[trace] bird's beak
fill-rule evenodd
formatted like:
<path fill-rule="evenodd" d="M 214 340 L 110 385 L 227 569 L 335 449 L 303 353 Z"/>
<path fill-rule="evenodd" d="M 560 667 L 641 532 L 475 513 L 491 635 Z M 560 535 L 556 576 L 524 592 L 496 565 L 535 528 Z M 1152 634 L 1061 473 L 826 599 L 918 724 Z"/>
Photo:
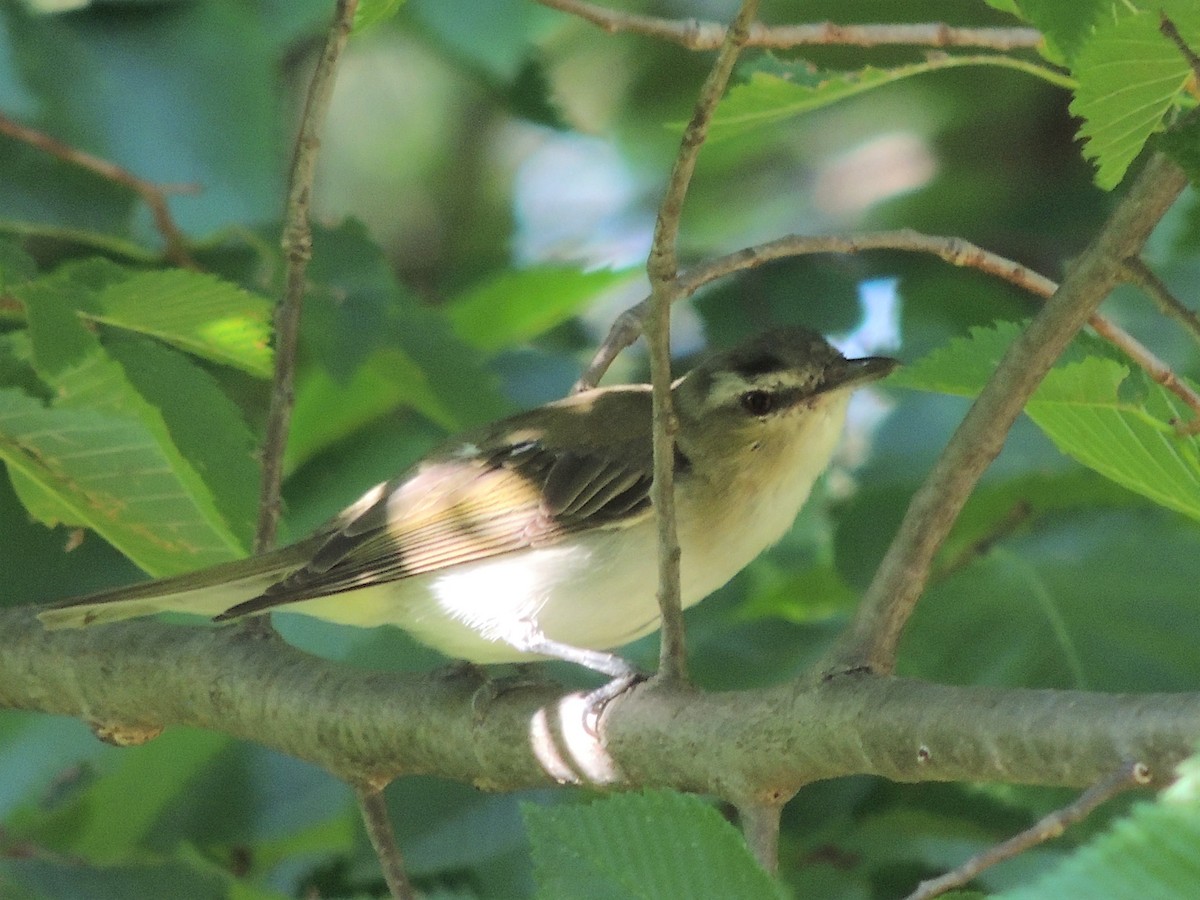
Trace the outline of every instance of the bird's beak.
<path fill-rule="evenodd" d="M 867 357 L 845 360 L 840 364 L 834 364 L 826 370 L 822 391 L 837 390 L 857 386 L 884 378 L 900 366 L 900 361 L 889 357 Z"/>

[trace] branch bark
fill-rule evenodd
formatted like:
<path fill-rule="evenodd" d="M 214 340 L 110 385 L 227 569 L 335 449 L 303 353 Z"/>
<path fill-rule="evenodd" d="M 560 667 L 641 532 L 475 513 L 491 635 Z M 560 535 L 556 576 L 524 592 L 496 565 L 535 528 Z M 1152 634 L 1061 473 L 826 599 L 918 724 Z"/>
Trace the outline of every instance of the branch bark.
<path fill-rule="evenodd" d="M 1120 695 L 1073 691 L 954 687 L 874 675 L 791 682 L 756 691 L 712 694 L 643 685 L 611 703 L 599 741 L 584 728 L 579 695 L 562 696 L 554 686 L 524 688 L 500 695 L 482 713 L 473 702 L 477 681 L 363 671 L 314 658 L 274 638 L 249 637 L 235 628 L 205 629 L 138 620 L 77 631 L 46 632 L 29 608 L 1 610 L 0 707 L 75 716 L 100 729 L 150 734 L 162 726 L 187 725 L 211 729 L 268 746 L 323 767 L 352 784 L 382 784 L 402 775 L 431 773 L 497 791 L 569 783 L 615 788 L 655 784 L 716 795 L 740 807 L 781 804 L 809 781 L 866 773 L 900 781 L 988 781 L 1085 787 L 1112 771 L 1115 760 L 1136 759 L 1147 765 L 1152 783 L 1163 785 L 1200 736 L 1200 694 Z"/>
<path fill-rule="evenodd" d="M 0 115 L 0 133 L 30 145 L 66 162 L 92 172 L 107 180 L 125 187 L 136 193 L 150 210 L 156 227 L 163 239 L 166 258 L 180 267 L 199 268 L 187 249 L 186 238 L 175 222 L 166 199 L 169 193 L 196 193 L 200 187 L 194 184 L 178 185 L 158 184 L 139 177 L 123 167 L 67 144 L 50 135 Z"/>
<path fill-rule="evenodd" d="M 749 30 L 746 46 L 779 49 L 816 45 L 836 45 L 866 47 L 905 45 L 943 48 L 950 47 L 982 48 L 1001 51 L 1036 48 L 1042 40 L 1040 32 L 1031 28 L 960 28 L 941 23 L 843 25 L 830 22 L 770 27 L 756 22 Z M 668 19 L 609 9 L 583 0 L 536 0 L 543 5 L 576 16 L 612 34 L 623 32 L 634 33 L 675 43 L 694 51 L 714 50 L 721 46 L 727 36 L 724 24 L 693 19 Z"/>
<path fill-rule="evenodd" d="M 262 453 L 262 479 L 254 551 L 259 554 L 273 547 L 281 511 L 281 487 L 284 457 L 294 401 L 294 385 L 302 304 L 306 286 L 306 271 L 312 252 L 310 202 L 321 133 L 332 94 L 338 63 L 352 27 L 358 0 L 338 0 L 324 48 L 311 79 L 292 164 L 283 236 L 281 243 L 286 266 L 284 291 L 275 313 L 275 367 L 270 407 Z"/>
<path fill-rule="evenodd" d="M 654 477 L 651 492 L 658 528 L 659 568 L 658 599 L 662 617 L 659 675 L 668 680 L 682 681 L 687 679 L 686 651 L 680 592 L 680 554 L 674 504 L 674 436 L 677 426 L 671 395 L 672 380 L 669 335 L 671 306 L 676 298 L 677 238 L 683 206 L 699 153 L 718 102 L 722 96 L 758 8 L 758 0 L 743 0 L 699 95 L 692 118 L 686 128 L 659 209 L 652 245 L 647 259 L 647 272 L 651 288 L 647 334 L 650 356 L 653 397 L 653 449 Z"/>

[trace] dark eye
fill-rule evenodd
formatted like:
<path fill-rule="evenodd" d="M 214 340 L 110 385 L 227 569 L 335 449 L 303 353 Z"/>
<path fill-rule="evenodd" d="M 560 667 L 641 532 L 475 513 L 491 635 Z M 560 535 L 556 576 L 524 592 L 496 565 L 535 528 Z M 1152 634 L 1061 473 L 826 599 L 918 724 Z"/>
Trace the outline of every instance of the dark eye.
<path fill-rule="evenodd" d="M 741 397 L 741 406 L 749 413 L 756 416 L 764 416 L 771 412 L 774 406 L 774 399 L 770 393 L 760 390 L 754 390 L 744 393 Z"/>

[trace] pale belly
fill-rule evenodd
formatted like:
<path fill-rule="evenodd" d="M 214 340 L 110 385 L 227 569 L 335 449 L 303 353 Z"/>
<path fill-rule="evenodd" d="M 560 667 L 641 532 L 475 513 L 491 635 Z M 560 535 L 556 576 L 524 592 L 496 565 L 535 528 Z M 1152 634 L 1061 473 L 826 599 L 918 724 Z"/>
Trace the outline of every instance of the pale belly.
<path fill-rule="evenodd" d="M 516 662 L 533 658 L 512 646 L 508 640 L 533 628 L 552 640 L 582 648 L 605 650 L 619 647 L 655 630 L 661 620 L 656 596 L 658 580 L 654 520 L 648 519 L 627 529 L 590 535 L 571 544 L 529 550 L 350 593 L 300 602 L 280 609 L 311 615 L 343 624 L 370 627 L 393 624 L 449 657 L 483 663 Z M 744 553 L 726 559 L 719 554 L 691 552 L 684 540 L 681 579 L 684 607 L 693 605 L 730 579 L 745 564 Z"/>

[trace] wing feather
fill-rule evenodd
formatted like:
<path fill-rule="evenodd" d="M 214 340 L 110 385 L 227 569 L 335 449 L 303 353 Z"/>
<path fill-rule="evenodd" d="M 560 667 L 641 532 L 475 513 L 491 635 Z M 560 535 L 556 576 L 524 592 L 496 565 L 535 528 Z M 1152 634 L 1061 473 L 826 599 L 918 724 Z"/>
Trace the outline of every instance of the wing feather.
<path fill-rule="evenodd" d="M 651 474 L 645 454 L 585 453 L 544 446 L 536 441 L 522 440 L 473 458 L 438 458 L 422 464 L 403 478 L 375 491 L 337 520 L 310 562 L 268 588 L 261 595 L 231 608 L 218 619 L 231 618 L 290 603 L 418 575 L 531 547 L 549 545 L 569 534 L 592 529 L 621 527 L 648 514 Z"/>

